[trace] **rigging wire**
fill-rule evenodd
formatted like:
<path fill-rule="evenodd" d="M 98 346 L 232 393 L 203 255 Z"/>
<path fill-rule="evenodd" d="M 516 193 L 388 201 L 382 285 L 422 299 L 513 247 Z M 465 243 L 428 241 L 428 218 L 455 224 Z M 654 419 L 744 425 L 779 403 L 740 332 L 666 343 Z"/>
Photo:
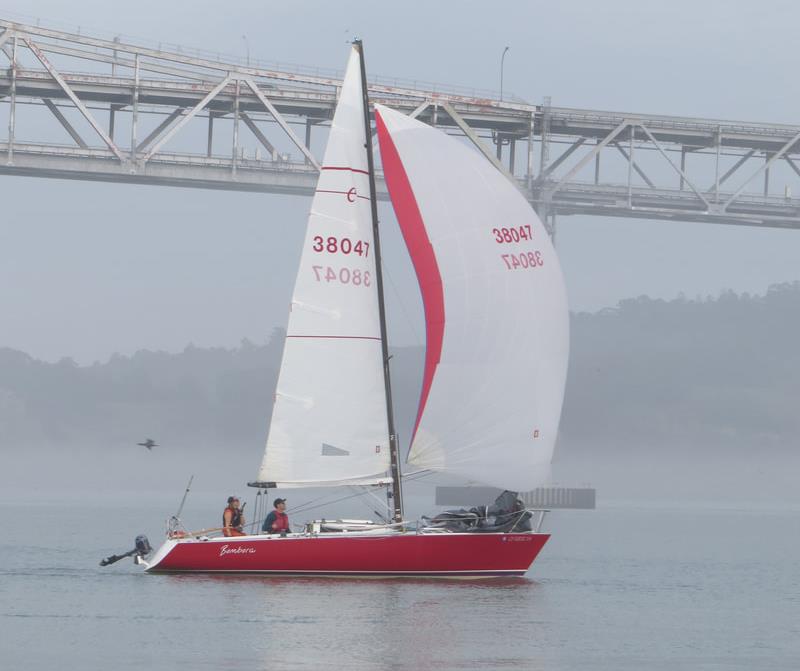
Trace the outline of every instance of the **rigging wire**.
<path fill-rule="evenodd" d="M 358 497 L 362 497 L 366 494 L 372 494 L 376 499 L 380 500 L 378 496 L 370 489 L 364 489 L 339 498 L 332 499 L 327 501 L 325 499 L 333 495 L 331 493 L 327 493 L 304 503 L 295 508 L 290 511 L 295 514 L 311 511 L 329 505 Z M 403 480 L 408 481 L 416 481 L 433 474 L 433 471 L 426 470 L 416 471 L 408 475 L 403 475 Z"/>
<path fill-rule="evenodd" d="M 364 498 L 362 498 L 361 501 L 370 511 L 370 513 L 376 515 L 385 523 L 389 523 L 389 520 L 381 513 L 377 511 L 379 510 L 374 510 Z M 368 489 L 363 492 L 364 496 L 369 496 L 376 501 L 381 506 L 385 505 L 385 501 L 378 496 L 375 492 L 370 489 Z"/>
<path fill-rule="evenodd" d="M 328 505 L 351 499 L 356 497 L 363 496 L 363 492 L 357 492 L 342 497 L 321 503 L 317 505 L 309 505 L 318 501 L 322 501 L 326 496 L 330 496 L 330 494 L 323 496 L 301 505 L 297 508 L 292 510 L 293 515 L 300 512 L 305 512 L 323 507 L 323 506 Z"/>

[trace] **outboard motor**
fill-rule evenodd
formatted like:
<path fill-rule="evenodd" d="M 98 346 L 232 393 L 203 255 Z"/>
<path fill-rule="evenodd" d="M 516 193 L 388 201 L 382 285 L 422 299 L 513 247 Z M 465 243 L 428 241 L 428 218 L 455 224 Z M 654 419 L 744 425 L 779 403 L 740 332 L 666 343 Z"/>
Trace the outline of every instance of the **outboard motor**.
<path fill-rule="evenodd" d="M 146 556 L 152 552 L 152 548 L 147 537 L 144 535 L 138 535 L 135 540 L 135 546 L 137 551 L 140 556 Z"/>
<path fill-rule="evenodd" d="M 136 553 L 134 556 L 134 563 L 138 565 L 143 565 L 147 566 L 147 562 L 145 560 L 146 555 L 153 551 L 149 541 L 145 535 L 138 535 L 135 540 L 135 547 Z"/>
<path fill-rule="evenodd" d="M 145 535 L 138 535 L 135 540 L 135 548 L 121 555 L 112 555 L 104 559 L 100 562 L 100 566 L 107 566 L 127 557 L 133 556 L 135 564 L 144 564 L 144 557 L 152 552 L 152 548 L 149 541 Z"/>

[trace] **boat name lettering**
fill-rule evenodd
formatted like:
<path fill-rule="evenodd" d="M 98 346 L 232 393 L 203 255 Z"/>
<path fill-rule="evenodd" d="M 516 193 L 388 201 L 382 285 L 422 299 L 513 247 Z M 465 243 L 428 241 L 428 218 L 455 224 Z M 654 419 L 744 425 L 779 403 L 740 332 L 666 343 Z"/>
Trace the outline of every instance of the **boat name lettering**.
<path fill-rule="evenodd" d="M 531 539 L 533 538 L 529 537 L 510 536 L 508 537 L 503 539 L 511 542 L 529 542 L 533 540 Z"/>
<path fill-rule="evenodd" d="M 221 557 L 230 554 L 255 554 L 256 552 L 255 548 L 251 547 L 243 546 L 239 546 L 231 548 L 228 544 L 221 546 L 219 556 Z"/>
<path fill-rule="evenodd" d="M 372 280 L 370 272 L 344 267 L 337 269 L 328 266 L 312 265 L 316 281 L 328 283 L 335 282 L 342 284 L 347 284 L 367 287 L 371 286 Z"/>
<path fill-rule="evenodd" d="M 334 236 L 325 237 L 318 235 L 313 238 L 313 244 L 312 249 L 316 252 L 325 252 L 333 254 L 337 253 L 341 253 L 345 255 L 353 254 L 367 258 L 368 256 L 370 244 L 368 241 L 356 240 L 354 241 L 346 237 L 338 238 Z"/>
<path fill-rule="evenodd" d="M 524 252 L 520 254 L 502 254 L 501 256 L 506 266 L 507 270 L 526 269 L 531 269 L 539 267 L 543 265 L 543 259 L 540 251 L 532 251 L 530 252 Z"/>

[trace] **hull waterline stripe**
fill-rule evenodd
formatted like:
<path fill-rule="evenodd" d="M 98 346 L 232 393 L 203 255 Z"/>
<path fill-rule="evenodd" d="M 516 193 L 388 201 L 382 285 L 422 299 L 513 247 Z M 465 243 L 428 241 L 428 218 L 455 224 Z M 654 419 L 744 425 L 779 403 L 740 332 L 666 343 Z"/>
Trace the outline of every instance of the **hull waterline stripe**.
<path fill-rule="evenodd" d="M 423 299 L 426 327 L 426 354 L 422 388 L 417 415 L 411 441 L 412 446 L 427 400 L 441 355 L 445 323 L 445 313 L 442 281 L 434 250 L 429 238 L 416 198 L 394 142 L 377 108 L 375 116 L 385 180 L 388 188 L 394 210 L 414 266 Z"/>
<path fill-rule="evenodd" d="M 333 577 L 402 577 L 413 578 L 436 577 L 503 577 L 524 576 L 527 570 L 512 569 L 506 570 L 480 571 L 415 571 L 326 571 L 322 570 L 318 571 L 311 570 L 305 571 L 291 570 L 287 571 L 266 569 L 244 570 L 185 569 L 166 569 L 160 570 L 156 567 L 152 567 L 146 572 L 165 574 L 169 573 L 220 574 L 264 574 L 288 576 Z"/>

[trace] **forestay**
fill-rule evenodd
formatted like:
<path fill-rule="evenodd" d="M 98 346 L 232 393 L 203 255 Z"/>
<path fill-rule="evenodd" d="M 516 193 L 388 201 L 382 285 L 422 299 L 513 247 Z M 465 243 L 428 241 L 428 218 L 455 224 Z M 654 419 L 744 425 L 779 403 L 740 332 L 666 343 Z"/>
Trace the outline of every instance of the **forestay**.
<path fill-rule="evenodd" d="M 388 433 L 367 165 L 359 54 L 354 47 L 350 57 L 313 201 L 293 295 L 282 362 L 264 457 L 257 481 L 282 487 L 364 484 L 390 481 L 386 474 L 389 462 Z"/>
<path fill-rule="evenodd" d="M 426 357 L 422 391 L 408 462 L 421 468 L 442 471 L 473 481 L 518 491 L 532 489 L 547 479 L 563 400 L 568 354 L 568 317 L 565 288 L 559 263 L 547 233 L 532 208 L 513 184 L 472 148 L 442 132 L 381 105 L 376 105 L 381 161 L 394 208 L 415 267 L 423 299 L 426 323 Z"/>

